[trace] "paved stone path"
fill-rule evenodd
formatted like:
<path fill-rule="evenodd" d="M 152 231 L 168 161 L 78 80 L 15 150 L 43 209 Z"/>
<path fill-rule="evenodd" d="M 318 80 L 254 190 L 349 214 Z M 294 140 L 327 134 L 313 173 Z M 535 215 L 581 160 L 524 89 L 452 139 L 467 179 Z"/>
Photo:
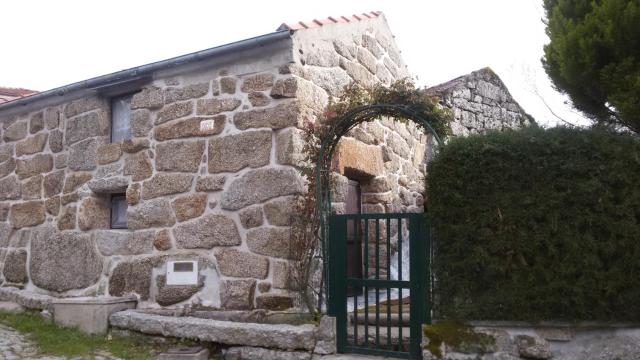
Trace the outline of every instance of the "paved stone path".
<path fill-rule="evenodd" d="M 57 360 L 62 358 L 40 356 L 34 346 L 27 341 L 25 337 L 13 329 L 4 325 L 0 324 L 0 359 L 6 360 L 21 359 Z"/>
<path fill-rule="evenodd" d="M 35 347 L 25 337 L 15 330 L 0 323 L 0 360 L 15 360 L 19 359 L 28 360 L 65 360 L 67 358 L 50 356 L 39 354 Z M 100 360 L 115 360 L 116 358 L 105 356 L 96 356 L 91 359 Z M 71 360 L 79 360 L 84 358 L 75 358 Z"/>

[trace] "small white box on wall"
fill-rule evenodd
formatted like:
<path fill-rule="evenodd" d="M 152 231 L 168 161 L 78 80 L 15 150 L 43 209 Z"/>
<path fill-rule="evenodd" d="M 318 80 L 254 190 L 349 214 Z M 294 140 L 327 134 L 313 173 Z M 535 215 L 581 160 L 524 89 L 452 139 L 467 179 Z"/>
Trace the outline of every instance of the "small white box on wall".
<path fill-rule="evenodd" d="M 167 264 L 166 285 L 198 285 L 198 267 L 197 261 L 169 261 Z"/>

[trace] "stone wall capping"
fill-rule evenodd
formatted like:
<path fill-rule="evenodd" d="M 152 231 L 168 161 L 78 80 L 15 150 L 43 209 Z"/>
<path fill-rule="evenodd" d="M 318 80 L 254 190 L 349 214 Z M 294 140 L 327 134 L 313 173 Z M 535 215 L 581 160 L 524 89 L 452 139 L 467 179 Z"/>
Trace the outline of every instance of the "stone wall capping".
<path fill-rule="evenodd" d="M 188 338 L 228 345 L 238 345 L 271 348 L 286 350 L 303 350 L 312 351 L 315 344 L 314 334 L 316 326 L 310 325 L 297 325 L 299 326 L 280 324 L 275 325 L 203 319 L 192 317 L 176 317 L 146 314 L 131 310 L 115 313 L 110 316 L 110 326 L 138 331 L 145 333 L 183 338 Z"/>

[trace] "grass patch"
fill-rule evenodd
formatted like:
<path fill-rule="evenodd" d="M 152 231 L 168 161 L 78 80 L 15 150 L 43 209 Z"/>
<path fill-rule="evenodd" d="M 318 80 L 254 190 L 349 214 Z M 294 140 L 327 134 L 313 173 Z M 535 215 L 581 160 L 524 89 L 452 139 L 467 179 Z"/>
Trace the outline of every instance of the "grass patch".
<path fill-rule="evenodd" d="M 122 359 L 142 360 L 148 359 L 163 350 L 164 346 L 159 347 L 157 343 L 150 341 L 149 337 L 136 334 L 130 336 L 106 335 L 108 336 L 87 335 L 74 328 L 66 328 L 57 326 L 54 322 L 46 319 L 34 312 L 14 313 L 0 311 L 0 323 L 15 329 L 26 336 L 37 348 L 43 354 L 67 357 L 68 358 L 81 356 L 90 358 L 103 352 L 107 352 Z"/>

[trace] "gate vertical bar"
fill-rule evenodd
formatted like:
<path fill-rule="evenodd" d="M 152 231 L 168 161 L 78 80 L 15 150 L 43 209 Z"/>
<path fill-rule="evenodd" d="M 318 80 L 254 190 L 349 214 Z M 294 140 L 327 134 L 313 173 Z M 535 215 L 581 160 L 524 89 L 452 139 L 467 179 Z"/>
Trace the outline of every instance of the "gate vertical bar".
<path fill-rule="evenodd" d="M 336 318 L 336 347 L 338 352 L 345 352 L 347 337 L 347 292 L 346 279 L 347 257 L 346 259 L 347 249 L 346 237 L 347 231 L 347 223 L 346 218 L 335 217 L 331 217 L 329 224 L 330 257 L 331 289 L 332 296 L 329 300 L 329 310 Z"/>
<path fill-rule="evenodd" d="M 410 347 L 409 351 L 412 359 L 421 359 L 422 324 L 427 321 L 426 314 L 426 310 L 428 298 L 428 290 L 427 284 L 429 280 L 428 267 L 429 258 L 427 234 L 425 230 L 426 224 L 426 219 L 424 214 L 415 214 L 411 217 L 410 228 L 410 262 L 411 294 L 412 300 L 410 306 L 411 315 L 410 320 Z"/>

